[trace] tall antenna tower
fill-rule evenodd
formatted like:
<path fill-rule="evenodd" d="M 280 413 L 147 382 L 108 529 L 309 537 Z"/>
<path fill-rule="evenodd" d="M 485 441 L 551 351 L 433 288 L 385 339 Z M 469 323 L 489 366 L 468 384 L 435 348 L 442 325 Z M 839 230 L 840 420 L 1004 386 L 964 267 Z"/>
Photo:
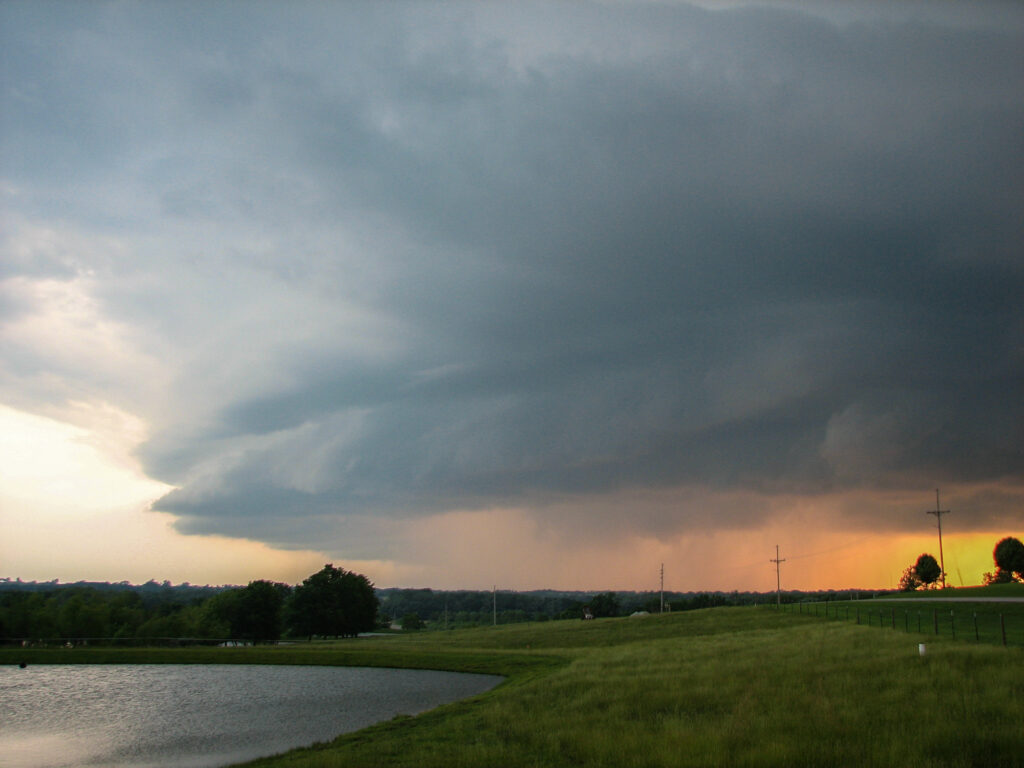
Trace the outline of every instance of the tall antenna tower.
<path fill-rule="evenodd" d="M 927 510 L 925 514 L 931 514 L 936 516 L 937 520 L 940 552 L 940 565 L 942 584 L 944 590 L 946 587 L 946 574 L 944 566 L 944 562 L 942 542 L 941 516 L 944 514 L 949 514 L 951 510 L 943 510 L 940 508 L 939 495 L 939 489 L 936 489 L 936 510 Z"/>
<path fill-rule="evenodd" d="M 776 564 L 777 580 L 777 605 L 780 609 L 781 605 L 780 566 L 781 562 L 785 562 L 785 559 L 779 559 L 779 545 L 776 545 L 776 558 L 769 561 Z"/>

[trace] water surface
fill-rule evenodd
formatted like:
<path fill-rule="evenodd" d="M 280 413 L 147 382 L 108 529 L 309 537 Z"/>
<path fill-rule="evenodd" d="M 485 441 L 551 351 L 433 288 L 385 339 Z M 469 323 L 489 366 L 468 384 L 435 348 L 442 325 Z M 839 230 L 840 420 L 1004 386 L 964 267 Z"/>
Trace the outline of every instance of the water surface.
<path fill-rule="evenodd" d="M 6 768 L 71 768 L 81 766 L 105 766 L 111 768 L 212 768 L 304 746 L 402 714 L 414 714 L 491 689 L 501 677 L 420 670 L 341 667 L 221 665 L 31 665 L 25 669 L 0 667 L 0 763 Z"/>

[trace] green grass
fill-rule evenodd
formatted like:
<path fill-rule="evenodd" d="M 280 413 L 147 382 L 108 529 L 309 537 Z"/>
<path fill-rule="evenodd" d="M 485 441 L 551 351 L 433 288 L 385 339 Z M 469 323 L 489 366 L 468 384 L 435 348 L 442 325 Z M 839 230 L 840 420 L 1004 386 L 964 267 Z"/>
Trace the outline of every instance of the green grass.
<path fill-rule="evenodd" d="M 896 593 L 872 600 L 838 601 L 782 605 L 783 611 L 818 617 L 856 622 L 877 628 L 895 629 L 920 636 L 921 640 L 942 636 L 965 641 L 1024 647 L 1024 603 L 970 602 L 951 601 L 947 598 L 982 597 L 1024 597 L 1024 584 L 1009 584 L 973 588 L 926 591 L 910 593 Z"/>
<path fill-rule="evenodd" d="M 984 586 L 962 587 L 955 588 L 920 590 L 909 592 L 892 593 L 889 597 L 893 597 L 917 599 L 935 599 L 940 600 L 950 597 L 962 598 L 967 597 L 971 598 L 984 597 L 1017 597 L 1024 598 L 1024 583 L 1006 583 Z"/>
<path fill-rule="evenodd" d="M 139 658 L 284 663 L 384 663 L 504 672 L 508 680 L 488 693 L 411 718 L 402 717 L 317 746 L 246 764 L 251 768 L 402 767 L 539 766 L 1024 766 L 1024 650 L 993 645 L 930 639 L 927 655 L 918 656 L 917 637 L 874 627 L 763 608 L 722 608 L 643 618 L 543 623 L 377 638 L 303 647 L 256 649 L 203 649 L 200 658 L 183 650 Z"/>

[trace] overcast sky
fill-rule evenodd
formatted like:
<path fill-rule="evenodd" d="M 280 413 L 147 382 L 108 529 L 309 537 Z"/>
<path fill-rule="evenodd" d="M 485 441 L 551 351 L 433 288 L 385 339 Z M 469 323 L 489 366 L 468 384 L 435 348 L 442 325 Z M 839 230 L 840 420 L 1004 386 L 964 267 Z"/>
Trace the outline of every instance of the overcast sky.
<path fill-rule="evenodd" d="M 661 541 L 694 558 L 694 537 L 756 534 L 764 555 L 788 529 L 790 551 L 814 548 L 797 536 L 932 536 L 935 487 L 955 506 L 950 533 L 1024 532 L 1024 9 L 1020 4 L 850 3 L 508 3 L 6 2 L 0 5 L 0 196 L 0 401 L 11 415 L 45 417 L 147 485 L 153 512 L 172 514 L 174 535 L 255 542 L 267 549 L 374 565 L 378 582 L 417 579 L 471 587 L 478 581 L 554 587 L 576 582 L 550 556 L 559 551 L 595 580 L 624 541 Z M 8 470 L 2 524 L 11 532 L 33 516 L 31 498 Z M 495 535 L 505 541 L 479 562 L 447 546 Z"/>

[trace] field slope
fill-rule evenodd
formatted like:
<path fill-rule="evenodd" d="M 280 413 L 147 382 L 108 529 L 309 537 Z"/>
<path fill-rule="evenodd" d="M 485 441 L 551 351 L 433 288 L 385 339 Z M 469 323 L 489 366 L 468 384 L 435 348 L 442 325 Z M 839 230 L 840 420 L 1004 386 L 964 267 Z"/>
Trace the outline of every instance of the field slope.
<path fill-rule="evenodd" d="M 726 608 L 644 618 L 534 624 L 367 640 L 341 646 L 350 653 L 362 649 L 433 657 L 522 657 L 522 667 L 493 692 L 413 718 L 400 718 L 316 747 L 250 763 L 251 768 L 318 768 L 324 766 L 714 766 L 1024 766 L 1024 654 L 1021 649 L 929 639 L 928 653 L 920 657 L 917 636 L 760 608 Z"/>
<path fill-rule="evenodd" d="M 712 609 L 649 617 L 511 625 L 449 632 L 429 632 L 322 644 L 249 648 L 118 649 L 1 649 L 0 663 L 256 663 L 369 665 L 442 669 L 503 674 L 507 680 L 489 693 L 411 718 L 404 716 L 323 744 L 246 764 L 250 768 L 397 767 L 524 766 L 1024 766 L 1024 649 L 895 631 L 876 620 L 874 626 L 808 614 L 761 607 Z M 917 652 L 920 641 L 929 643 L 925 656 Z"/>

